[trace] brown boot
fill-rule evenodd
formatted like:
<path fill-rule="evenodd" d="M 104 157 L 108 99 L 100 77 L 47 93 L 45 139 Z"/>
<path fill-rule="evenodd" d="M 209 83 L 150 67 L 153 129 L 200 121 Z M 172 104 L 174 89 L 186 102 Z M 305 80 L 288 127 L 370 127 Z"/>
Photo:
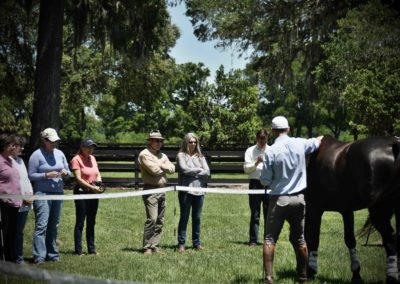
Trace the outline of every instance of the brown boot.
<path fill-rule="evenodd" d="M 307 271 L 308 257 L 308 253 L 307 246 L 308 245 L 304 244 L 295 248 L 297 266 L 296 269 L 298 277 L 298 282 L 301 283 L 307 283 Z"/>
<path fill-rule="evenodd" d="M 265 242 L 263 250 L 263 264 L 265 272 L 265 284 L 272 284 L 273 282 L 273 262 L 274 258 L 275 246 L 274 244 L 266 244 Z"/>

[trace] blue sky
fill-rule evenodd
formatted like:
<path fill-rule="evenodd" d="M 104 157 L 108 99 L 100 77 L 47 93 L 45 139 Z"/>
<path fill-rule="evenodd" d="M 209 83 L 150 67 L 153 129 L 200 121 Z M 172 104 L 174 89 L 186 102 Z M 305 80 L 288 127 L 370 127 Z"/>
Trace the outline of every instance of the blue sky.
<path fill-rule="evenodd" d="M 210 69 L 212 78 L 215 76 L 215 72 L 221 64 L 225 66 L 225 73 L 231 69 L 244 69 L 246 62 L 246 60 L 243 55 L 241 59 L 234 50 L 224 51 L 220 49 L 216 49 L 214 46 L 216 42 L 199 42 L 193 33 L 193 29 L 188 17 L 185 16 L 185 5 L 181 4 L 176 7 L 169 8 L 171 16 L 172 22 L 180 28 L 181 36 L 178 40 L 174 48 L 171 50 L 170 55 L 175 59 L 178 64 L 182 64 L 188 62 L 192 62 L 197 63 L 201 62 Z"/>

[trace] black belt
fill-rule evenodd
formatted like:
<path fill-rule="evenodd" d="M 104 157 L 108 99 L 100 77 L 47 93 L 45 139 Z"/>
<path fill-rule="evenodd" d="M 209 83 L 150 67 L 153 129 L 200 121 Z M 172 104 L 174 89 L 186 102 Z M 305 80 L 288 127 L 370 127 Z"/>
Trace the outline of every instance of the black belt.
<path fill-rule="evenodd" d="M 284 194 L 281 196 L 295 196 L 300 194 L 304 194 L 305 190 L 301 190 L 301 191 L 290 194 Z"/>

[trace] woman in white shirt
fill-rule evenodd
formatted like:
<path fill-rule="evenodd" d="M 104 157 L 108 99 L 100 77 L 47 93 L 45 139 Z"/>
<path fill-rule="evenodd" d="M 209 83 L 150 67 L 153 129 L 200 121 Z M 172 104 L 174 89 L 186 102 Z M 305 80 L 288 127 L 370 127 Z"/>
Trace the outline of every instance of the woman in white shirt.
<path fill-rule="evenodd" d="M 23 160 L 20 156 L 22 154 L 26 141 L 24 137 L 20 136 L 16 136 L 14 145 L 15 145 L 11 155 L 12 161 L 12 166 L 18 170 L 21 189 L 21 195 L 33 195 L 33 191 L 31 183 L 29 179 L 27 169 L 25 164 Z M 27 219 L 28 213 L 33 207 L 32 205 L 33 201 L 28 199 L 24 199 L 22 203 L 21 207 L 19 207 L 16 224 L 15 247 L 14 246 L 15 251 L 16 263 L 20 264 L 24 263 L 23 251 L 24 235 L 24 230 Z"/>
<path fill-rule="evenodd" d="M 179 153 L 177 154 L 178 184 L 182 186 L 201 188 L 205 188 L 210 171 L 206 160 L 201 151 L 198 138 L 194 133 L 187 133 L 184 138 Z M 200 238 L 200 221 L 201 213 L 204 201 L 204 192 L 198 191 L 179 191 L 178 195 L 180 206 L 180 218 L 178 228 L 178 252 L 185 252 L 186 230 L 191 208 L 192 208 L 192 238 L 193 248 L 197 250 L 202 250 Z"/>

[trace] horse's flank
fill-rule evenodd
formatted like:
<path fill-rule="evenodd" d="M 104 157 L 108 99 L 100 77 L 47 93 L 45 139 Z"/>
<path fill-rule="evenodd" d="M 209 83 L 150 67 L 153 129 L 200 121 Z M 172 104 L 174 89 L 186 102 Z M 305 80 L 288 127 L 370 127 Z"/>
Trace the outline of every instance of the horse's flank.
<path fill-rule="evenodd" d="M 310 158 L 308 166 L 308 185 L 307 196 L 311 203 L 318 204 L 327 211 L 354 210 L 358 210 L 387 202 L 389 200 L 397 200 L 400 196 L 399 184 L 400 178 L 400 160 L 399 155 L 400 141 L 392 137 L 375 137 L 353 142 L 341 142 L 329 136 L 325 136 L 322 141 L 319 151 L 313 154 Z"/>

